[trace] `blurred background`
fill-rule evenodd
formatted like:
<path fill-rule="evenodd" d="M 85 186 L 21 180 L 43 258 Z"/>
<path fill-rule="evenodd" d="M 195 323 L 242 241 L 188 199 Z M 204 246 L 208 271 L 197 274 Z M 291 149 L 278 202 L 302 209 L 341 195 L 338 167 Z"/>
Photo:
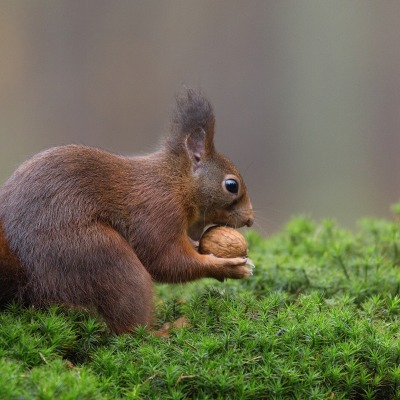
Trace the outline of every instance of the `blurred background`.
<path fill-rule="evenodd" d="M 166 129 L 175 94 L 185 85 L 201 89 L 213 103 L 217 119 L 216 145 L 218 149 L 231 158 L 243 173 L 256 210 L 257 227 L 265 236 L 275 232 L 293 215 L 303 213 L 319 218 L 332 217 L 345 227 L 354 228 L 356 221 L 365 216 L 390 217 L 390 205 L 400 199 L 400 1 L 338 0 L 329 2 L 316 0 L 163 0 L 130 1 L 82 0 L 0 0 L 0 184 L 4 181 L 23 160 L 44 148 L 67 143 L 81 143 L 124 154 L 149 152 L 156 148 L 160 137 Z"/>

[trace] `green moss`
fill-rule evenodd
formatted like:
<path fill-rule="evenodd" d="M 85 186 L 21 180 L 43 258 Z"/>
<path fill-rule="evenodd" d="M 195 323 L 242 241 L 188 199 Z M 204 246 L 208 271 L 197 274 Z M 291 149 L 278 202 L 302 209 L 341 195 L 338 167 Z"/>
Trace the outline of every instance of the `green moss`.
<path fill-rule="evenodd" d="M 392 205 L 392 207 L 391 207 L 393 212 L 398 215 L 400 215 L 400 203 L 395 203 L 397 204 Z"/>
<path fill-rule="evenodd" d="M 119 398 L 162 399 L 330 399 L 400 399 L 400 231 L 398 223 L 381 220 L 363 220 L 356 233 L 342 229 L 331 220 L 316 222 L 306 217 L 299 217 L 290 221 L 282 231 L 270 238 L 264 239 L 252 230 L 246 233 L 252 260 L 256 266 L 252 279 L 220 283 L 209 280 L 183 285 L 161 285 L 157 287 L 157 326 L 182 316 L 190 320 L 190 326 L 183 329 L 172 329 L 168 338 L 158 338 L 143 328 L 139 328 L 131 334 L 118 337 L 108 334 L 103 324 L 86 314 L 55 307 L 43 311 L 12 305 L 0 313 L 0 399 L 114 399 Z"/>

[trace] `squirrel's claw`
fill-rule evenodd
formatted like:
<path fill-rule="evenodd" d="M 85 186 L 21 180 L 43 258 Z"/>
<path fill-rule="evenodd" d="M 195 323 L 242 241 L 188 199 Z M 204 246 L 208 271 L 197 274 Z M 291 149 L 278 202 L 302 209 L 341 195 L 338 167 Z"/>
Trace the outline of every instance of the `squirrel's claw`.
<path fill-rule="evenodd" d="M 255 269 L 255 265 L 253 263 L 249 258 L 246 263 L 247 266 L 253 271 Z"/>

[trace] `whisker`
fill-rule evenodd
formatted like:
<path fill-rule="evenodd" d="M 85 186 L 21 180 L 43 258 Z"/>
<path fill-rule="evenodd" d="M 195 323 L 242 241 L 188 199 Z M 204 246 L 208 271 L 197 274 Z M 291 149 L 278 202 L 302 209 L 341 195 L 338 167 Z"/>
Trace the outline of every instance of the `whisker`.
<path fill-rule="evenodd" d="M 248 162 L 248 164 L 243 170 L 243 174 L 242 172 L 243 179 L 246 176 L 249 169 L 249 168 L 253 166 L 256 160 L 254 159 L 253 158 L 249 164 Z"/>

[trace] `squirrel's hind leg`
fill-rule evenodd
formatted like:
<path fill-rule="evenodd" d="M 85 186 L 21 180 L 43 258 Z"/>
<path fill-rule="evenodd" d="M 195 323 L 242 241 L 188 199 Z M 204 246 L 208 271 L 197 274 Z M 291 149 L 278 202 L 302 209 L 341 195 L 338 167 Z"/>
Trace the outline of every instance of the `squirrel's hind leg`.
<path fill-rule="evenodd" d="M 99 222 L 88 226 L 80 226 L 61 235 L 55 236 L 48 235 L 48 239 L 39 251 L 35 253 L 34 258 L 30 257 L 27 269 L 30 273 L 23 294 L 28 304 L 38 305 L 61 304 L 78 308 L 82 307 L 96 310 L 104 319 L 110 329 L 117 334 L 127 332 L 137 325 L 148 325 L 152 324 L 153 304 L 153 286 L 151 276 L 141 263 L 133 250 L 122 236 L 110 226 Z"/>
<path fill-rule="evenodd" d="M 102 226 L 101 232 L 96 232 L 93 251 L 93 262 L 96 266 L 94 283 L 95 295 L 92 304 L 104 319 L 111 330 L 118 334 L 126 332 L 139 325 L 151 326 L 153 317 L 153 286 L 151 277 L 132 249 L 120 234 L 108 226 Z"/>
<path fill-rule="evenodd" d="M 18 288 L 23 282 L 22 270 L 18 259 L 14 253 L 12 252 L 6 239 L 1 221 L 0 222 L 0 307 L 17 298 Z"/>

